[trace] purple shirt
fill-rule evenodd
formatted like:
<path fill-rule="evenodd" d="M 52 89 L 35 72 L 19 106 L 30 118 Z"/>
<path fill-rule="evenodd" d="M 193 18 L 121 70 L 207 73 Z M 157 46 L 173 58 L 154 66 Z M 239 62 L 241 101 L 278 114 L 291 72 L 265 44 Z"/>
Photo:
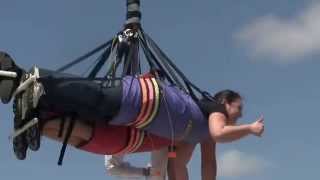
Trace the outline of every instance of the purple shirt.
<path fill-rule="evenodd" d="M 158 136 L 170 139 L 175 138 L 182 138 L 186 141 L 192 143 L 197 143 L 209 137 L 208 120 L 204 116 L 198 105 L 195 102 L 189 95 L 180 90 L 175 86 L 162 83 L 160 84 L 161 91 L 159 111 L 151 123 L 142 129 L 157 136 Z M 119 112 L 110 122 L 110 124 L 117 125 L 125 125 L 135 120 L 140 111 L 142 98 L 141 95 L 141 90 L 138 79 L 131 76 L 123 77 L 122 83 L 123 87 L 121 107 Z"/>

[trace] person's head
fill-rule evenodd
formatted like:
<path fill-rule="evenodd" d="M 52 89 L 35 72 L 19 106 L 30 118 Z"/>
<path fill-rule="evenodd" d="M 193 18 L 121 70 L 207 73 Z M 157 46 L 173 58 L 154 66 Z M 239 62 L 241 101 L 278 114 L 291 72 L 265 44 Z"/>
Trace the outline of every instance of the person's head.
<path fill-rule="evenodd" d="M 219 103 L 224 105 L 228 114 L 229 117 L 227 118 L 232 122 L 229 122 L 233 124 L 237 122 L 235 121 L 242 116 L 242 98 L 239 93 L 238 93 L 234 91 L 230 90 L 226 89 L 228 90 L 223 90 L 215 94 L 214 97 L 218 102 Z"/>

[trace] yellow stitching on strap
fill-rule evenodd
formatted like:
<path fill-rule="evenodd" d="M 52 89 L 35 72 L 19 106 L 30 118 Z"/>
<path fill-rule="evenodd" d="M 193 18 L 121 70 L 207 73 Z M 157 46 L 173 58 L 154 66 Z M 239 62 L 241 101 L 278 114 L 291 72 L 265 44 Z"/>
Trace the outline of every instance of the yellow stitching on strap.
<path fill-rule="evenodd" d="M 141 134 L 140 139 L 138 143 L 134 149 L 131 149 L 133 150 L 129 153 L 133 153 L 139 149 L 143 143 L 145 135 L 145 132 L 143 131 L 141 131 Z"/>
<path fill-rule="evenodd" d="M 130 138 L 128 143 L 127 146 L 118 152 L 113 154 L 114 155 L 120 155 L 125 154 L 127 153 L 129 149 L 131 149 L 133 143 L 135 139 L 136 131 L 135 129 L 129 129 L 131 130 L 130 134 Z"/>
<path fill-rule="evenodd" d="M 142 122 L 141 118 L 143 117 L 143 113 L 147 107 L 146 105 L 148 100 L 147 93 L 147 89 L 146 84 L 143 79 L 144 78 L 139 78 L 139 82 L 141 89 L 142 102 L 141 103 L 140 111 L 136 119 L 132 122 L 127 125 L 130 126 L 136 126 L 136 124 L 138 124 L 141 120 Z"/>
<path fill-rule="evenodd" d="M 137 128 L 142 128 L 146 126 L 150 123 L 152 122 L 152 121 L 155 117 L 159 109 L 160 101 L 160 91 L 157 81 L 156 82 L 155 78 L 151 78 L 152 81 L 154 86 L 155 92 L 155 101 L 153 111 L 151 115 L 148 119 L 148 120 L 143 123 L 142 124 L 137 126 Z"/>
<path fill-rule="evenodd" d="M 144 79 L 146 80 L 146 84 L 148 91 L 149 89 L 148 103 L 148 107 L 147 107 L 145 115 L 143 116 L 143 120 L 140 121 L 135 124 L 135 125 L 138 129 L 142 124 L 148 123 L 147 122 L 149 118 L 152 114 L 153 110 L 155 106 L 154 104 L 155 102 L 155 91 L 153 86 L 154 86 L 151 79 L 149 78 Z"/>

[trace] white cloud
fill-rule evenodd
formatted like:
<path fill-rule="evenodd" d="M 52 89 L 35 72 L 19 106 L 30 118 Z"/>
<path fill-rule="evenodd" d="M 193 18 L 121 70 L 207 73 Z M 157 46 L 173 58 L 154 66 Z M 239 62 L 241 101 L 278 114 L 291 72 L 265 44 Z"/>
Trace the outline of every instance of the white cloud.
<path fill-rule="evenodd" d="M 257 19 L 253 22 L 243 28 L 240 32 L 236 33 L 235 37 L 242 42 L 249 46 L 251 52 L 255 55 L 270 56 L 284 62 L 292 62 L 300 60 L 305 56 L 314 54 L 320 52 L 320 4 L 319 2 L 313 3 L 307 8 L 290 19 L 284 19 L 271 14 Z"/>
<path fill-rule="evenodd" d="M 271 163 L 265 160 L 261 157 L 255 155 L 251 155 L 241 152 L 237 150 L 232 150 L 225 152 L 218 160 L 218 176 L 234 177 L 243 176 L 249 176 L 258 175 L 262 173 L 269 167 L 271 167 Z"/>

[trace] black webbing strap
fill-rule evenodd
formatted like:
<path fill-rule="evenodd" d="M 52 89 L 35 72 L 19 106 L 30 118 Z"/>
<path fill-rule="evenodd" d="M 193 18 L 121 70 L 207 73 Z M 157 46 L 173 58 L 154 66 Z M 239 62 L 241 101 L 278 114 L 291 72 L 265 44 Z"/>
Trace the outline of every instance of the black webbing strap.
<path fill-rule="evenodd" d="M 61 149 L 59 158 L 58 163 L 59 166 L 61 166 L 63 162 L 63 160 L 65 153 L 68 143 L 68 141 L 70 138 L 75 125 L 75 120 L 76 122 L 75 116 L 71 116 L 70 123 L 67 130 L 66 135 L 64 139 L 63 144 Z"/>
<path fill-rule="evenodd" d="M 101 56 L 100 59 L 96 65 L 90 73 L 88 77 L 89 78 L 91 79 L 96 77 L 98 73 L 107 61 L 109 56 L 110 56 L 111 48 L 111 46 L 109 46 L 106 50 Z"/>
<path fill-rule="evenodd" d="M 141 40 L 142 44 L 144 47 L 145 53 L 149 54 L 159 67 L 160 70 L 163 71 L 164 74 L 168 79 L 170 83 L 179 87 L 180 88 L 184 88 L 182 84 L 180 83 L 179 79 L 176 74 L 164 58 L 159 56 L 158 52 L 153 51 L 154 48 L 151 46 L 154 45 L 149 43 L 149 40 L 146 39 L 147 36 L 145 36 L 146 34 L 142 32 L 141 35 Z"/>
<path fill-rule="evenodd" d="M 141 47 L 142 47 L 147 60 L 147 61 L 155 67 L 155 66 L 158 67 L 154 69 L 160 69 L 160 70 L 166 78 L 171 84 L 176 85 L 173 77 L 172 77 L 170 72 L 167 71 L 169 70 L 165 68 L 156 58 L 149 50 L 147 46 L 147 44 L 144 40 L 142 33 L 141 32 L 141 36 L 139 33 L 140 44 L 141 42 Z"/>
<path fill-rule="evenodd" d="M 178 68 L 177 67 L 157 45 L 146 33 L 145 36 L 147 40 L 150 44 L 149 45 L 155 53 L 156 54 L 160 55 L 163 61 L 167 62 L 170 66 L 178 75 L 183 80 L 185 85 L 188 90 L 188 91 L 192 98 L 196 101 L 200 100 L 199 99 L 195 94 L 193 90 L 193 88 L 197 90 L 198 92 L 202 94 L 203 93 L 200 89 L 190 82 L 188 78 L 186 78 L 186 77 L 182 71 Z M 179 82 L 176 84 L 182 88 L 184 88 L 181 84 L 179 80 L 175 80 Z"/>
<path fill-rule="evenodd" d="M 115 78 L 115 75 L 113 75 L 114 70 L 118 65 L 119 63 L 120 65 L 120 60 L 118 56 L 118 50 L 119 42 L 118 40 L 114 40 L 112 45 L 111 48 L 110 54 L 107 60 L 107 61 L 111 61 L 110 65 L 109 66 L 105 75 L 104 78 L 111 78 L 111 79 Z"/>
<path fill-rule="evenodd" d="M 140 5 L 140 0 L 127 0 L 127 6 L 131 4 L 136 4 Z"/>
<path fill-rule="evenodd" d="M 142 15 L 141 16 L 141 12 L 137 11 L 132 11 L 134 12 L 127 12 L 127 17 L 128 19 L 136 17 L 140 19 Z"/>
<path fill-rule="evenodd" d="M 109 40 L 109 41 L 105 43 L 90 51 L 82 56 L 81 56 L 69 63 L 56 70 L 58 72 L 62 72 L 68 69 L 77 64 L 82 62 L 91 56 L 100 51 L 108 46 L 112 43 L 112 40 Z"/>
<path fill-rule="evenodd" d="M 131 24 L 140 24 L 141 17 L 140 6 L 140 0 L 127 0 L 127 11 L 126 20 L 127 18 L 125 25 L 126 23 L 126 27 L 127 26 Z"/>
<path fill-rule="evenodd" d="M 124 66 L 122 76 L 131 75 L 135 75 L 140 71 L 139 67 L 140 62 L 138 53 L 139 53 L 138 43 L 136 41 L 132 41 L 130 45 L 128 50 L 124 58 Z"/>
<path fill-rule="evenodd" d="M 66 121 L 65 117 L 62 117 L 59 127 L 58 138 L 61 138 L 63 135 L 63 133 L 65 125 L 65 119 Z"/>

